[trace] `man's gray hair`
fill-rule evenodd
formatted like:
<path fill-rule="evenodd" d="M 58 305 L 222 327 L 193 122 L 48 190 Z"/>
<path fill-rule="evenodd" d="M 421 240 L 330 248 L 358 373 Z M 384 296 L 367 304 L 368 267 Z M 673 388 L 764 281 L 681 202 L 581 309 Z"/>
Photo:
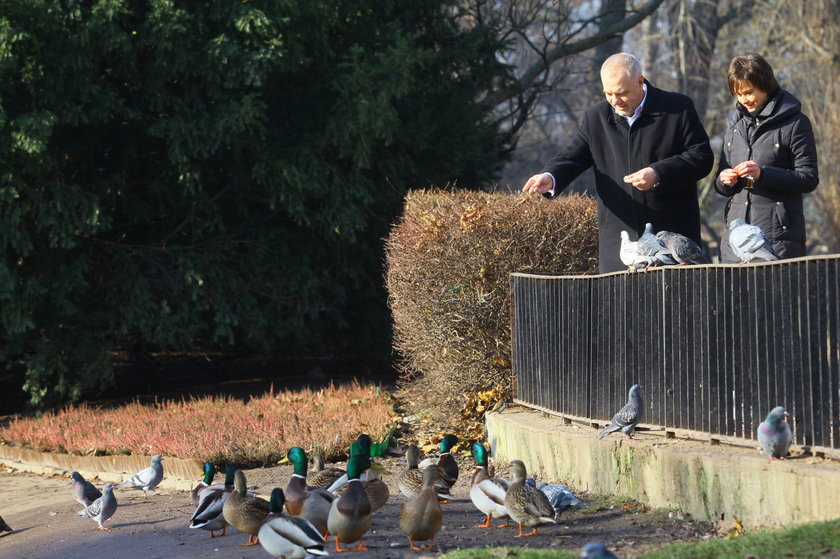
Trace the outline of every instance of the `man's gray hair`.
<path fill-rule="evenodd" d="M 641 63 L 637 57 L 628 53 L 617 53 L 607 58 L 604 62 L 601 68 L 601 74 L 608 73 L 620 68 L 631 78 L 637 78 L 642 75 L 642 68 Z"/>

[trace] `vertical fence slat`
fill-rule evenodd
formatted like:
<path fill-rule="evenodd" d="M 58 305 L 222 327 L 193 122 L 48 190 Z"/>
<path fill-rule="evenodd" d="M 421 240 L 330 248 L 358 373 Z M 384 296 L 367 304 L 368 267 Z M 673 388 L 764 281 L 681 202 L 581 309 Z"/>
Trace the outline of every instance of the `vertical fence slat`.
<path fill-rule="evenodd" d="M 511 347 L 517 400 L 570 415 L 607 421 L 624 401 L 630 384 L 644 384 L 649 424 L 751 438 L 771 407 L 782 404 L 791 412 L 795 443 L 840 449 L 840 256 L 798 259 L 756 266 L 709 266 L 668 268 L 641 273 L 567 277 L 511 275 Z"/>

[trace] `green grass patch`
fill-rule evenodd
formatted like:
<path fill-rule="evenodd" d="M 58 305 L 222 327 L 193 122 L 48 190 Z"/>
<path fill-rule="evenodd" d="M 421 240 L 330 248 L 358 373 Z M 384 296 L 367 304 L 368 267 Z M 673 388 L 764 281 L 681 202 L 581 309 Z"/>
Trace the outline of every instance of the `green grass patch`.
<path fill-rule="evenodd" d="M 840 559 L 840 519 L 830 521 L 806 524 L 783 530 L 769 529 L 735 538 L 693 543 L 684 542 L 665 545 L 654 551 L 638 556 L 638 559 L 743 559 L 747 557 L 758 559 L 782 558 L 787 559 Z M 440 559 L 485 559 L 497 557 L 502 558 L 531 559 L 569 559 L 579 557 L 579 551 L 571 551 L 551 549 L 533 549 L 506 547 L 497 548 L 477 548 L 454 551 L 443 555 Z"/>
<path fill-rule="evenodd" d="M 644 559 L 705 559 L 742 558 L 748 555 L 753 555 L 757 558 L 770 558 L 823 559 L 840 557 L 840 519 L 830 521 L 807 524 L 783 530 L 763 530 L 732 539 L 709 541 L 695 544 L 685 543 L 670 544 L 643 556 Z"/>
<path fill-rule="evenodd" d="M 549 550 L 545 549 L 533 549 L 513 547 L 499 547 L 495 548 L 477 548 L 453 551 L 443 555 L 440 559 L 491 559 L 495 558 L 520 559 L 579 559 L 581 553 L 572 551 L 553 549 Z"/>

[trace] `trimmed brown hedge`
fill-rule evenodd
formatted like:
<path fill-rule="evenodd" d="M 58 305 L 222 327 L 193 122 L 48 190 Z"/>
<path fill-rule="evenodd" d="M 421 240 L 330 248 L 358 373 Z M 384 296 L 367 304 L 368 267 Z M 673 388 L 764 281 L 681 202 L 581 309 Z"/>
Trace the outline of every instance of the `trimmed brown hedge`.
<path fill-rule="evenodd" d="M 456 428 L 475 393 L 494 389 L 506 400 L 512 395 L 509 272 L 545 274 L 594 273 L 597 268 L 597 230 L 596 201 L 578 195 L 549 200 L 538 196 L 437 189 L 412 191 L 407 197 L 403 214 L 386 241 L 386 281 L 394 324 L 394 342 L 401 359 L 402 386 L 414 411 L 429 410 L 432 421 L 442 427 Z"/>

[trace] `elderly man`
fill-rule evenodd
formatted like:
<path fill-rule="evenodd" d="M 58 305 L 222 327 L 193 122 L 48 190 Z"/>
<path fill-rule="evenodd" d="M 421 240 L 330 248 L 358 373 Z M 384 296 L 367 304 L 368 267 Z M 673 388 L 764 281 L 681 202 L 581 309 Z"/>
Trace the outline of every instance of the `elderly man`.
<path fill-rule="evenodd" d="M 604 273 L 625 269 L 619 257 L 621 231 L 626 229 L 634 241 L 643 233 L 646 223 L 652 223 L 655 231 L 666 230 L 680 233 L 700 243 L 700 221 L 696 182 L 711 172 L 714 158 L 707 136 L 689 96 L 656 89 L 644 78 L 639 60 L 631 54 L 621 53 L 609 57 L 601 68 L 601 80 L 606 99 L 587 109 L 571 141 L 550 160 L 541 173 L 530 177 L 522 191 L 555 197 L 584 170 L 593 166 L 599 203 L 599 272 Z"/>

